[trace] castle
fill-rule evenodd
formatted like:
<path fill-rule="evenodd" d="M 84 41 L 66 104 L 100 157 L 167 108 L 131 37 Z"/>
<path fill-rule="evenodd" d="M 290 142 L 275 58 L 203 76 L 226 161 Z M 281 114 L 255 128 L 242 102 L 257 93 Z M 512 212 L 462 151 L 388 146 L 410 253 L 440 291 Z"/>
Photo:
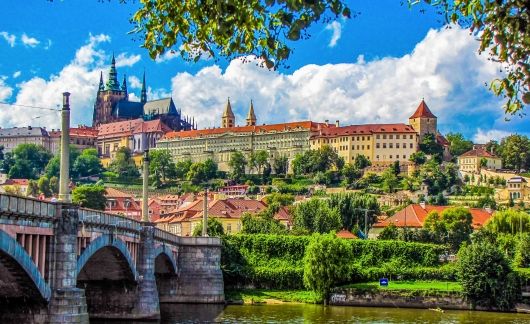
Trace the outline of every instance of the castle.
<path fill-rule="evenodd" d="M 130 101 L 126 81 L 126 76 L 124 75 L 122 84 L 119 83 L 116 67 L 114 55 L 113 56 L 107 82 L 104 84 L 102 71 L 94 107 L 92 127 L 99 127 L 100 125 L 114 122 L 141 118 L 145 120 L 159 119 L 166 125 L 174 131 L 189 130 L 196 129 L 196 125 L 194 119 L 182 115 L 180 110 L 177 110 L 172 98 L 165 98 L 156 100 L 148 101 L 145 78 L 145 73 L 144 71 L 141 91 L 140 102 Z"/>

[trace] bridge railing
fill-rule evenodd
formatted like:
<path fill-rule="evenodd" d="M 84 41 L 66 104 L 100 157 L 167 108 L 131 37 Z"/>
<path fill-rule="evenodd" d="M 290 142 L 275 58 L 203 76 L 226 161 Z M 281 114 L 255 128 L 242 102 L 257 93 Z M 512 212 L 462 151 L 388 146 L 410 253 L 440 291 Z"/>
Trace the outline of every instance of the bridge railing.
<path fill-rule="evenodd" d="M 173 244 L 177 244 L 179 243 L 180 237 L 176 235 L 166 231 L 159 228 L 155 228 L 155 232 L 154 233 L 155 239 L 159 241 Z"/>
<path fill-rule="evenodd" d="M 135 232 L 139 232 L 142 226 L 141 222 L 135 220 L 127 217 L 103 212 L 98 210 L 89 209 L 83 208 L 79 208 L 79 220 L 85 224 L 89 224 L 95 226 L 100 226 L 115 227 L 123 230 L 127 230 Z"/>
<path fill-rule="evenodd" d="M 0 194 L 0 211 L 42 218 L 51 218 L 55 217 L 56 213 L 56 207 L 54 203 L 47 202 L 32 198 L 16 196 L 12 195 L 4 194 Z"/>

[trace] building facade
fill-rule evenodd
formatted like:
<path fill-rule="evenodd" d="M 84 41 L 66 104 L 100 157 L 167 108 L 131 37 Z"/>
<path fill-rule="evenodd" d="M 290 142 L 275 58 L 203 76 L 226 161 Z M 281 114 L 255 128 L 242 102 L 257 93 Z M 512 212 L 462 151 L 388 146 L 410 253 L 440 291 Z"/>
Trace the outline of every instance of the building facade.
<path fill-rule="evenodd" d="M 308 121 L 294 122 L 278 124 L 262 125 L 257 125 L 253 105 L 250 106 L 246 126 L 235 126 L 235 120 L 229 100 L 222 117 L 222 125 L 227 127 L 198 130 L 171 132 L 158 142 L 157 148 L 169 150 L 175 161 L 189 160 L 196 162 L 211 159 L 217 163 L 220 171 L 229 171 L 228 163 L 233 152 L 239 151 L 249 157 L 252 152 L 263 150 L 267 151 L 272 159 L 280 157 L 286 157 L 291 161 L 297 153 L 302 153 L 310 148 L 309 141 L 312 134 L 327 125 Z"/>
<path fill-rule="evenodd" d="M 511 200 L 515 203 L 521 203 L 530 204 L 530 186 L 527 180 L 520 176 L 516 176 L 507 180 L 505 188 L 497 191 L 495 196 L 497 201 L 502 202 L 508 202 Z"/>
<path fill-rule="evenodd" d="M 0 145 L 4 146 L 4 154 L 13 151 L 18 145 L 23 144 L 33 144 L 42 146 L 48 150 L 50 150 L 50 137 L 46 129 L 42 127 L 35 127 L 30 126 L 26 127 L 0 128 Z"/>
<path fill-rule="evenodd" d="M 96 148 L 97 143 L 98 129 L 82 125 L 80 125 L 76 128 L 70 128 L 70 144 L 76 148 L 81 151 L 88 148 Z M 61 133 L 61 130 L 52 129 L 49 133 L 50 151 L 55 155 L 59 153 Z"/>
<path fill-rule="evenodd" d="M 135 164 L 140 165 L 141 159 L 141 155 L 145 150 L 153 148 L 157 145 L 158 140 L 166 133 L 172 130 L 159 119 L 147 121 L 139 118 L 132 120 L 103 124 L 98 127 L 97 148 L 103 165 L 107 167 L 114 158 L 119 148 L 128 147 L 135 158 Z"/>
<path fill-rule="evenodd" d="M 177 131 L 194 129 L 196 126 L 193 119 L 182 115 L 180 110 L 177 110 L 173 101 L 170 97 L 158 100 L 148 101 L 145 78 L 144 72 L 140 100 L 140 102 L 130 101 L 126 81 L 126 76 L 124 75 L 122 85 L 118 80 L 118 74 L 115 65 L 115 58 L 113 56 L 107 82 L 103 82 L 103 75 L 101 72 L 99 84 L 93 111 L 93 127 L 98 127 L 103 124 L 127 120 L 131 120 L 141 118 L 148 120 L 160 119 L 170 128 Z"/>
<path fill-rule="evenodd" d="M 478 174 L 483 167 L 487 169 L 493 170 L 497 170 L 502 169 L 502 159 L 480 147 L 476 147 L 471 150 L 460 155 L 457 159 L 458 167 L 461 172 L 474 173 Z"/>

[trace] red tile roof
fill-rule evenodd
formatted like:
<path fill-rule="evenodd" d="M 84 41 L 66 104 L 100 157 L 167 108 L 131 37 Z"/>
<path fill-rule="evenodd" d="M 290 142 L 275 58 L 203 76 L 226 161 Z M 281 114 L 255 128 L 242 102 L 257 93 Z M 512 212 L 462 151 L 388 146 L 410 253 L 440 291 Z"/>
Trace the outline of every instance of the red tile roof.
<path fill-rule="evenodd" d="M 4 184 L 5 185 L 14 185 L 25 186 L 29 184 L 29 180 L 27 179 L 7 179 Z"/>
<path fill-rule="evenodd" d="M 398 227 L 417 228 L 421 228 L 429 212 L 436 211 L 439 213 L 448 208 L 455 207 L 453 206 L 442 206 L 426 205 L 423 207 L 419 204 L 412 204 L 394 214 L 394 215 L 376 223 L 372 227 L 379 228 L 383 228 L 391 224 L 393 224 Z M 473 218 L 472 223 L 473 228 L 481 228 L 487 220 L 493 215 L 484 209 L 476 208 L 468 208 Z"/>
<path fill-rule="evenodd" d="M 413 115 L 409 117 L 409 119 L 416 118 L 436 118 L 436 117 L 430 110 L 423 99 L 419 105 Z"/>
<path fill-rule="evenodd" d="M 129 135 L 147 132 L 161 132 L 163 133 L 171 131 L 169 130 L 171 129 L 160 120 L 155 120 L 145 121 L 140 118 L 137 119 L 117 122 L 104 124 L 101 124 L 98 129 L 99 130 L 98 137 L 109 137 L 118 136 Z"/>
<path fill-rule="evenodd" d="M 442 135 L 437 133 L 436 138 L 437 143 L 443 146 L 449 146 L 450 144 L 450 142 Z"/>
<path fill-rule="evenodd" d="M 357 239 L 358 237 L 349 231 L 344 229 L 336 233 L 336 235 L 338 238 L 349 239 Z"/>
<path fill-rule="evenodd" d="M 400 123 L 398 124 L 372 124 L 354 125 L 338 127 L 326 128 L 322 129 L 319 135 L 313 137 L 331 137 L 340 136 L 363 135 L 367 135 L 375 133 L 417 133 L 411 126 L 404 124 Z"/>
<path fill-rule="evenodd" d="M 492 154 L 484 149 L 479 147 L 466 152 L 459 156 L 462 157 L 481 157 L 494 158 L 498 158 L 496 155 Z"/>
<path fill-rule="evenodd" d="M 131 195 L 116 189 L 111 187 L 107 187 L 105 196 L 107 199 L 111 198 L 129 198 L 133 199 L 133 196 Z"/>
<path fill-rule="evenodd" d="M 279 132 L 298 129 L 315 130 L 320 126 L 323 127 L 330 127 L 325 124 L 308 121 L 303 121 L 299 122 L 294 122 L 268 125 L 242 126 L 227 128 L 214 128 L 210 129 L 170 132 L 165 135 L 165 139 L 180 138 L 191 138 L 212 135 L 228 133 L 248 133 L 255 132 L 253 133 L 268 132 Z"/>

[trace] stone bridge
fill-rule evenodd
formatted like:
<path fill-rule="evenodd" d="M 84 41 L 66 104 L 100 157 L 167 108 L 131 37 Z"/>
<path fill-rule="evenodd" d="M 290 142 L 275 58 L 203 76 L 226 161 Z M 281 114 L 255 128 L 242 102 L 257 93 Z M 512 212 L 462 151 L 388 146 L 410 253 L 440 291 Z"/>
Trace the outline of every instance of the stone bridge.
<path fill-rule="evenodd" d="M 79 208 L 71 204 L 45 202 L 33 199 L 1 194 L 0 199 L 0 323 L 88 323 L 88 318 L 125 319 L 156 319 L 160 317 L 160 303 L 224 303 L 223 281 L 220 266 L 221 244 L 219 238 L 199 237 L 180 237 L 156 228 L 152 223 L 141 222 L 99 211 Z"/>

